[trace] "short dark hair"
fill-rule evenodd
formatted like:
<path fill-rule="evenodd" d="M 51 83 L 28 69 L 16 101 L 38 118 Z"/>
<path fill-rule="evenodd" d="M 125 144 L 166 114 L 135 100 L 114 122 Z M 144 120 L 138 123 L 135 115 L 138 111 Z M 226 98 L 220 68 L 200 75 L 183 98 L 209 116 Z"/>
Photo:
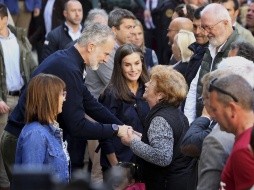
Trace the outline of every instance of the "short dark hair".
<path fill-rule="evenodd" d="M 205 6 L 206 5 L 202 6 L 196 9 L 193 15 L 193 18 L 198 20 L 201 19 L 201 12 L 204 8 Z"/>
<path fill-rule="evenodd" d="M 80 2 L 80 4 L 82 3 L 78 0 L 65 0 L 64 3 L 65 1 L 64 6 L 64 10 L 67 10 L 68 8 L 68 3 L 72 1 L 75 2 Z"/>
<path fill-rule="evenodd" d="M 234 3 L 234 9 L 235 11 L 239 9 L 239 1 L 237 0 L 219 0 L 219 3 L 225 3 L 231 1 Z"/>
<path fill-rule="evenodd" d="M 185 8 L 185 4 L 183 3 L 181 4 L 180 4 L 175 8 L 174 12 L 176 12 L 177 13 L 179 17 L 185 17 L 185 14 L 183 10 Z"/>
<path fill-rule="evenodd" d="M 237 56 L 240 56 L 245 58 L 249 60 L 254 62 L 254 58 L 253 54 L 254 50 L 254 46 L 251 43 L 242 41 L 236 41 L 232 43 L 230 47 L 231 49 L 232 50 L 237 49 Z"/>
<path fill-rule="evenodd" d="M 120 28 L 118 27 L 122 24 L 122 20 L 125 19 L 131 19 L 135 20 L 136 18 L 133 13 L 126 9 L 117 8 L 113 10 L 109 13 L 109 15 L 108 24 L 110 28 L 115 27 L 118 29 Z"/>
<path fill-rule="evenodd" d="M 0 4 L 0 17 L 2 18 L 6 16 L 8 17 L 8 13 L 6 5 L 5 5 L 1 3 Z"/>
<path fill-rule="evenodd" d="M 113 94 L 118 98 L 122 100 L 130 102 L 134 101 L 134 98 L 126 82 L 126 80 L 124 76 L 123 77 L 122 64 L 122 60 L 127 56 L 133 53 L 138 53 L 140 56 L 142 63 L 142 71 L 140 76 L 139 81 L 141 84 L 145 84 L 149 79 L 148 73 L 144 61 L 144 57 L 143 52 L 140 48 L 133 44 L 124 44 L 118 48 L 115 54 L 114 61 L 114 66 L 112 76 L 109 84 L 109 88 L 111 89 Z"/>
<path fill-rule="evenodd" d="M 138 176 L 137 172 L 137 168 L 138 166 L 136 164 L 128 162 L 119 162 L 116 166 L 123 168 L 127 171 L 126 176 L 129 182 L 134 179 L 136 181 L 138 177 L 137 174 Z"/>

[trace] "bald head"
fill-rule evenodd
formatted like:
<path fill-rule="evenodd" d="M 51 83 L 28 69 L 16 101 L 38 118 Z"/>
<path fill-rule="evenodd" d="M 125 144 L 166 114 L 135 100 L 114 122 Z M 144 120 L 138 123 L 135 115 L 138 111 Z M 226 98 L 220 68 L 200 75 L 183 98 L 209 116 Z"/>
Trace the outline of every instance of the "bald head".
<path fill-rule="evenodd" d="M 76 28 L 79 27 L 83 17 L 83 9 L 81 3 L 77 0 L 69 0 L 65 3 L 65 7 L 63 13 L 63 14 L 66 20 L 67 25 L 72 28 Z"/>
<path fill-rule="evenodd" d="M 193 24 L 191 20 L 187 18 L 183 17 L 178 17 L 171 21 L 170 26 L 169 24 L 167 36 L 169 39 L 169 41 L 172 45 L 175 35 L 181 30 L 186 30 L 192 32 L 193 30 Z"/>

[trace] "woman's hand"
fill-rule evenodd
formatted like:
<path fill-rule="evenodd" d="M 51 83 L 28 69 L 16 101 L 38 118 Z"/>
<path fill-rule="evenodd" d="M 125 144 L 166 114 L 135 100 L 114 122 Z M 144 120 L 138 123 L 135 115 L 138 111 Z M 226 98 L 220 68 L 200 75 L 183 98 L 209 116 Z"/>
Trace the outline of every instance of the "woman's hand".
<path fill-rule="evenodd" d="M 127 130 L 127 134 L 121 137 L 121 140 L 124 145 L 129 146 L 130 146 L 131 141 L 134 139 L 136 139 L 141 140 L 142 134 L 133 130 L 134 129 L 130 128 Z"/>

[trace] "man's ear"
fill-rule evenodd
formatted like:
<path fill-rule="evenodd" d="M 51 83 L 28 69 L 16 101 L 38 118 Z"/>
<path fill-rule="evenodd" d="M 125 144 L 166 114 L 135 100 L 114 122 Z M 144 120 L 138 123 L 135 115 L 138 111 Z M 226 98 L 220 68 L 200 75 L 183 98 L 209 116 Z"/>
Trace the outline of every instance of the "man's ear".
<path fill-rule="evenodd" d="M 94 44 L 90 42 L 89 44 L 88 42 L 87 51 L 90 53 L 94 50 L 95 46 Z"/>
<path fill-rule="evenodd" d="M 230 115 L 233 119 L 237 113 L 237 105 L 233 102 L 229 102 L 228 106 L 230 109 Z"/>
<path fill-rule="evenodd" d="M 235 11 L 234 15 L 236 18 L 236 20 L 238 15 L 239 15 L 239 9 Z"/>
<path fill-rule="evenodd" d="M 65 9 L 63 12 L 64 17 L 66 18 L 67 16 L 67 11 Z"/>
<path fill-rule="evenodd" d="M 111 28 L 113 33 L 114 33 L 115 36 L 116 34 L 116 30 L 118 29 L 114 26 Z"/>
<path fill-rule="evenodd" d="M 228 20 L 223 20 L 224 25 L 228 25 L 229 20 L 228 22 Z"/>

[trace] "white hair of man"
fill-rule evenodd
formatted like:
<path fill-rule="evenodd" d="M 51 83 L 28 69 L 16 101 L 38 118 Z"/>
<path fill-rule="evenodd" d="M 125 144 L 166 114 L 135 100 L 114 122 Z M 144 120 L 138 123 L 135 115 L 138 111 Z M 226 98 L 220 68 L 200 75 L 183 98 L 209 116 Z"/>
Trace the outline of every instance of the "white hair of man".
<path fill-rule="evenodd" d="M 227 9 L 222 5 L 217 3 L 212 3 L 208 5 L 201 11 L 201 14 L 200 12 L 201 17 L 205 15 L 207 16 L 207 15 L 214 19 L 219 21 L 220 20 L 228 20 L 230 24 L 231 22 L 232 24 L 231 19 L 231 18 L 229 14 Z"/>
<path fill-rule="evenodd" d="M 235 56 L 233 57 L 229 57 L 225 58 L 220 62 L 218 66 L 218 70 L 222 70 L 229 71 L 234 74 L 240 75 L 242 77 L 254 88 L 254 63 L 251 61 L 243 57 L 239 56 Z"/>

